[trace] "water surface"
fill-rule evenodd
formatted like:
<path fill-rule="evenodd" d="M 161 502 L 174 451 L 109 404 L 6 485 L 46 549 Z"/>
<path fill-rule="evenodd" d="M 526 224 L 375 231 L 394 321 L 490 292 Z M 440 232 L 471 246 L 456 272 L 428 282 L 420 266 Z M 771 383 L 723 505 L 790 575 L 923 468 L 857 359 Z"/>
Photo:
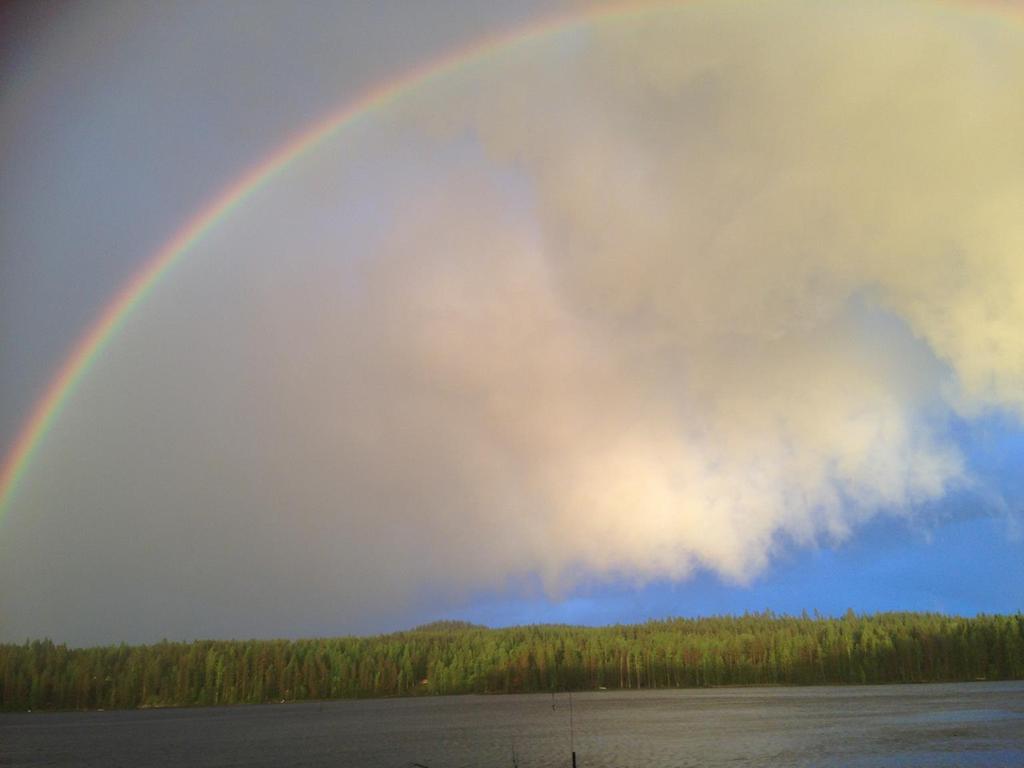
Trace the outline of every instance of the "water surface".
<path fill-rule="evenodd" d="M 572 696 L 575 747 L 580 768 L 592 766 L 651 768 L 683 766 L 845 766 L 868 767 L 1024 766 L 1024 682 L 896 686 L 727 689 L 580 693 Z M 568 766 L 570 753 L 569 698 L 536 694 L 349 701 L 235 707 L 76 713 L 0 714 L 0 766 L 311 766 L 355 766 L 405 768 L 414 763 L 436 768 L 455 766 L 513 766 L 513 754 L 519 767 Z"/>

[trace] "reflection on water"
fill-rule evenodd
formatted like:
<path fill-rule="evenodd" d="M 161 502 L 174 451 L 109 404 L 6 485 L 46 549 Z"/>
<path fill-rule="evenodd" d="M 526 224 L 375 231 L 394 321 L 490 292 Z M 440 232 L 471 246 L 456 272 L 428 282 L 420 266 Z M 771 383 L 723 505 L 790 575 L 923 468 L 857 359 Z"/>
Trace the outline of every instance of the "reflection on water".
<path fill-rule="evenodd" d="M 574 734 L 580 768 L 603 766 L 857 766 L 1024 766 L 1024 682 L 905 686 L 723 689 L 676 691 L 597 692 L 573 694 Z M 357 766 L 402 768 L 416 762 L 433 768 L 452 766 L 513 766 L 513 755 L 521 768 L 570 764 L 569 697 L 541 694 L 349 701 L 226 708 L 47 714 L 8 714 L 0 716 L 0 766 Z"/>

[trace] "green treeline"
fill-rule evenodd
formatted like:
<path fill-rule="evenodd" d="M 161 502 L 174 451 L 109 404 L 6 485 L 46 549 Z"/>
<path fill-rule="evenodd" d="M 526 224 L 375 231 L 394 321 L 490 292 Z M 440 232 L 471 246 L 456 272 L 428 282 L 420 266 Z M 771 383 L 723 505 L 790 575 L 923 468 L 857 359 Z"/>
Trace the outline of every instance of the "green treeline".
<path fill-rule="evenodd" d="M 325 639 L 173 642 L 74 649 L 47 641 L 0 645 L 0 710 L 77 709 L 180 705 L 210 705 L 345 697 L 611 689 L 639 689 L 749 684 L 826 684 L 1024 679 L 1024 614 L 967 618 L 921 613 L 847 614 L 841 618 L 779 616 L 769 612 L 739 617 L 679 619 L 597 628 L 551 625 L 490 629 L 457 622 L 443 622 L 384 636 Z"/>

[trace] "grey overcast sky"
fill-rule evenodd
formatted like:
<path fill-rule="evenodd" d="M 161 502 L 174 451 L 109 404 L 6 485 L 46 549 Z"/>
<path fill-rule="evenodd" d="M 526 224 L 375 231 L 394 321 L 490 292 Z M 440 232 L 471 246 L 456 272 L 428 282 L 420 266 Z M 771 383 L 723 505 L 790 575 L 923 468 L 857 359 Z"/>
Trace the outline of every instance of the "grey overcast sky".
<path fill-rule="evenodd" d="M 300 10 L 289 3 L 240 0 L 217 2 L 88 2 L 74 4 L 33 0 L 4 4 L 0 31 L 3 92 L 0 96 L 0 123 L 4 159 L 0 192 L 0 334 L 0 365 L 5 379 L 0 394 L 0 436 L 9 444 L 28 409 L 75 339 L 120 285 L 177 227 L 231 180 L 310 122 L 374 87 L 474 41 L 582 3 L 552 2 L 479 3 L 468 0 L 432 0 L 428 2 L 303 2 Z"/>

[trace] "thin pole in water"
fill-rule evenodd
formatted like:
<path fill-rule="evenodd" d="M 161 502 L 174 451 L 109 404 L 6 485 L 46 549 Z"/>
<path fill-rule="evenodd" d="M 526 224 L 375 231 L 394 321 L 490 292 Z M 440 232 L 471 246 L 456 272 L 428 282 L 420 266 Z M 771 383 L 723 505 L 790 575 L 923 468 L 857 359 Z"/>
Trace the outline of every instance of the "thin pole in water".
<path fill-rule="evenodd" d="M 577 764 L 576 759 L 576 755 L 574 745 L 574 731 L 573 708 L 572 692 L 570 690 L 569 695 L 570 732 L 570 742 L 572 762 L 572 768 L 576 768 Z"/>

